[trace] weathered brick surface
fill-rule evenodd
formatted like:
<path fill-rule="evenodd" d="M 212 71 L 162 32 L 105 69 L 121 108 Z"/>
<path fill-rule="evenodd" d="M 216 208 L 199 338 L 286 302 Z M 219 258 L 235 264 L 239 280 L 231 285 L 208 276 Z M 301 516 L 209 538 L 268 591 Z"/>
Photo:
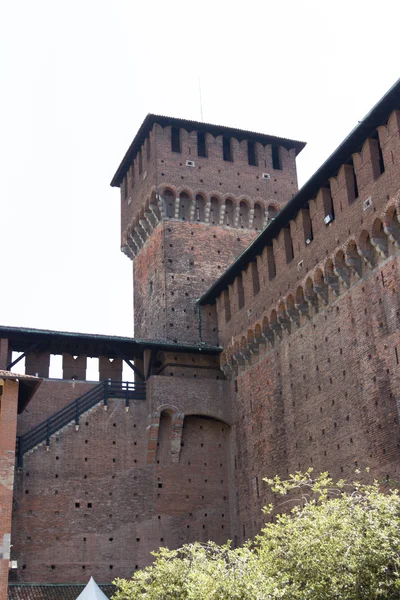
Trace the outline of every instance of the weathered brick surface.
<path fill-rule="evenodd" d="M 100 404 L 82 419 L 78 432 L 71 425 L 52 438 L 48 452 L 43 445 L 24 458 L 24 469 L 17 477 L 18 508 L 14 517 L 14 552 L 20 564 L 17 575 L 20 581 L 82 582 L 92 575 L 101 582 L 111 581 L 115 576 L 127 576 L 152 560 L 148 552 L 164 544 L 172 548 L 193 540 L 222 542 L 231 537 L 236 544 L 257 533 L 263 521 L 262 505 L 274 500 L 262 480 L 263 476 L 285 475 L 299 469 L 329 470 L 333 477 L 351 477 L 355 467 L 370 466 L 374 477 L 399 479 L 400 434 L 397 392 L 400 372 L 400 307 L 398 289 L 400 282 L 400 112 L 394 112 L 378 133 L 385 169 L 381 175 L 378 140 L 369 138 L 352 158 L 357 177 L 358 199 L 354 198 L 353 167 L 344 164 L 288 225 L 271 244 L 212 305 L 198 309 L 196 301 L 257 235 L 253 211 L 256 200 L 265 210 L 271 202 L 281 208 L 297 190 L 294 151 L 281 153 L 283 170 L 272 170 L 271 148 L 256 146 L 258 167 L 249 166 L 245 145 L 233 140 L 233 163 L 222 160 L 222 139 L 207 136 L 208 159 L 197 157 L 195 135 L 181 131 L 181 154 L 171 152 L 169 128 L 154 127 L 150 136 L 151 148 L 142 152 L 141 174 L 137 158 L 122 188 L 122 242 L 124 251 L 133 259 L 135 332 L 137 338 L 223 345 L 220 370 L 216 356 L 147 349 L 136 363 L 144 372 L 151 361 L 146 401 L 133 404 L 127 413 L 123 401 L 112 399 L 107 412 Z M 89 382 L 45 381 L 18 424 L 22 433 L 94 385 Z M 47 358 L 33 355 L 27 358 L 28 369 L 46 374 Z M 100 362 L 101 375 L 114 377 L 121 365 Z M 199 221 L 194 201 L 200 193 L 208 205 Z M 229 226 L 224 222 L 227 199 L 232 198 L 235 210 Z M 327 227 L 324 223 L 332 195 L 335 218 Z M 246 227 L 241 220 L 240 203 L 245 199 L 249 210 Z M 270 181 L 259 178 L 263 171 L 272 173 Z M 74 375 L 70 358 L 64 372 Z M 3 343 L 0 357 L 5 360 L 8 348 Z M 186 160 L 195 160 L 195 167 L 186 167 Z M 218 198 L 213 210 L 210 198 Z"/>
<path fill-rule="evenodd" d="M 118 576 L 130 576 L 134 570 L 151 563 L 150 551 L 162 545 L 177 547 L 186 541 L 214 539 L 223 543 L 230 535 L 228 500 L 228 426 L 208 416 L 227 417 L 227 406 L 213 407 L 213 400 L 222 394 L 228 382 L 180 380 L 173 385 L 169 377 L 152 377 L 146 402 L 134 402 L 127 413 L 122 400 L 110 400 L 108 411 L 99 405 L 83 418 L 78 432 L 72 425 L 52 437 L 49 451 L 43 445 L 24 458 L 24 470 L 17 475 L 17 494 L 19 505 L 14 517 L 14 555 L 19 559 L 18 581 L 83 582 L 92 574 L 99 581 L 107 582 Z M 148 414 L 152 409 L 161 411 L 155 421 L 157 428 L 154 459 L 150 464 L 147 459 L 149 439 Z M 181 415 L 181 432 L 177 449 L 175 445 L 178 423 L 174 411 Z M 204 401 L 199 405 L 197 393 Z M 181 414 L 187 409 L 188 417 Z"/>
<path fill-rule="evenodd" d="M 27 408 L 18 418 L 18 435 L 21 435 L 40 423 L 58 411 L 73 400 L 93 388 L 97 383 L 82 381 L 43 380 L 40 387 L 31 400 Z"/>
<path fill-rule="evenodd" d="M 244 306 L 239 310 L 240 285 L 237 278 L 230 290 L 231 318 L 227 322 L 224 298 L 217 299 L 219 339 L 224 347 L 222 362 L 226 374 L 231 374 L 234 403 L 232 462 L 235 475 L 232 485 L 234 536 L 240 542 L 258 531 L 263 521 L 261 507 L 274 499 L 262 481 L 262 476 L 285 475 L 312 466 L 316 471 L 327 470 L 335 477 L 352 477 L 355 467 L 371 467 L 372 475 L 380 479 L 400 477 L 398 466 L 400 442 L 398 403 L 400 302 L 398 290 L 400 282 L 399 225 L 400 154 L 399 115 L 395 112 L 391 116 L 387 127 L 379 127 L 379 133 L 386 171 L 377 174 L 373 155 L 377 143 L 367 139 L 360 153 L 353 156 L 357 178 L 359 198 L 352 202 L 345 181 L 352 174 L 346 164 L 330 181 L 336 219 L 326 228 L 324 222 L 323 189 L 309 202 L 314 236 L 310 244 L 305 243 L 304 214 L 300 214 L 289 224 L 295 257 L 287 263 L 284 231 L 273 242 L 276 264 L 276 276 L 270 280 L 267 251 L 257 258 L 260 289 L 255 295 L 251 268 L 242 273 L 244 288 Z M 370 207 L 363 204 L 370 197 Z"/>
<path fill-rule="evenodd" d="M 155 339 L 194 343 L 199 343 L 198 313 L 196 301 L 254 238 L 254 232 L 227 228 L 212 227 L 204 224 L 170 221 L 160 224 L 136 258 L 134 264 L 134 295 L 135 337 L 142 339 Z M 204 337 L 210 344 L 217 341 L 216 322 L 213 326 L 208 323 L 208 330 Z"/>
<path fill-rule="evenodd" d="M 0 379 L 0 494 L 0 600 L 6 600 L 10 557 L 11 533 L 11 521 L 13 498 L 14 469 L 15 457 L 15 444 L 16 432 L 18 397 L 18 382 L 10 380 L 4 380 Z"/>

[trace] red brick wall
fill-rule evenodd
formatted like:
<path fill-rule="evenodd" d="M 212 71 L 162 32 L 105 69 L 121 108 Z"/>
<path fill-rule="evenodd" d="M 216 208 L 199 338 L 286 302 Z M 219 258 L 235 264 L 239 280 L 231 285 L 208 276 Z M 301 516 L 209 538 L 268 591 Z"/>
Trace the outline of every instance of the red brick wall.
<path fill-rule="evenodd" d="M 149 202 L 156 203 L 155 193 L 168 187 L 179 192 L 187 189 L 205 194 L 212 193 L 221 196 L 229 195 L 234 198 L 245 197 L 253 201 L 257 200 L 263 205 L 273 204 L 277 207 L 281 207 L 297 192 L 297 176 L 295 158 L 295 150 L 287 150 L 281 146 L 280 153 L 282 169 L 274 169 L 272 165 L 272 154 L 271 145 L 255 144 L 257 166 L 248 165 L 247 141 L 240 142 L 232 137 L 231 142 L 233 162 L 223 161 L 222 136 L 215 137 L 206 133 L 207 158 L 197 156 L 197 133 L 180 129 L 181 145 L 181 153 L 171 151 L 171 127 L 163 128 L 159 125 L 155 125 L 150 135 L 151 145 L 151 157 L 147 162 L 146 141 L 141 151 L 143 164 L 142 175 L 139 174 L 139 155 L 135 160 L 121 186 L 121 228 L 123 244 L 128 227 L 144 215 L 144 209 L 148 210 Z M 186 160 L 195 161 L 195 167 L 186 166 Z M 272 177 L 267 180 L 261 176 L 266 172 Z"/>
<path fill-rule="evenodd" d="M 231 139 L 233 162 L 223 161 L 222 136 L 206 135 L 208 158 L 197 157 L 197 133 L 181 130 L 181 152 L 171 152 L 171 128 L 155 125 L 151 134 L 152 154 L 145 181 L 135 173 L 134 184 L 129 172 L 122 185 L 123 197 L 126 189 L 130 190 L 122 204 L 122 245 L 124 250 L 134 261 L 134 292 L 135 336 L 139 338 L 164 339 L 195 343 L 199 340 L 196 301 L 251 242 L 264 225 L 268 206 L 282 207 L 297 191 L 297 179 L 295 159 L 295 150 L 280 149 L 282 169 L 273 169 L 271 147 L 255 143 L 258 167 L 248 165 L 247 142 Z M 203 341 L 212 343 L 216 341 L 216 324 L 209 321 L 203 328 Z M 198 193 L 204 198 L 204 213 L 199 222 L 194 203 Z M 188 209 L 183 221 L 180 213 L 181 193 L 187 194 Z M 223 224 L 228 198 L 233 207 L 228 226 Z M 186 166 L 186 160 L 194 160 L 195 167 Z M 269 173 L 272 177 L 268 180 L 262 178 L 263 173 Z M 212 198 L 216 198 L 217 205 L 212 205 Z M 254 210 L 261 210 L 258 218 Z M 158 222 L 168 216 L 168 221 Z M 172 199 L 167 200 L 168 190 Z"/>
<path fill-rule="evenodd" d="M 239 541 L 256 533 L 263 522 L 262 507 L 273 499 L 262 481 L 262 476 L 286 475 L 313 466 L 316 472 L 327 471 L 335 478 L 352 478 L 356 467 L 370 467 L 374 477 L 400 479 L 400 441 L 398 399 L 400 372 L 396 351 L 400 353 L 400 307 L 398 291 L 400 287 L 400 255 L 380 268 L 387 283 L 384 297 L 376 279 L 382 275 L 376 272 L 361 280 L 353 289 L 313 316 L 310 322 L 306 319 L 290 333 L 285 333 L 275 346 L 261 345 L 257 354 L 239 370 L 236 394 L 233 381 L 235 434 L 232 453 L 236 462 L 234 485 L 238 492 L 236 508 L 236 533 Z M 259 497 L 256 492 L 255 478 L 258 477 Z"/>
<path fill-rule="evenodd" d="M 94 387 L 97 383 L 82 381 L 48 380 L 43 380 L 39 388 L 33 397 L 25 411 L 18 417 L 18 435 L 21 435 L 34 427 L 75 399 Z"/>
<path fill-rule="evenodd" d="M 262 482 L 262 476 L 285 475 L 300 469 L 328 470 L 334 477 L 352 477 L 355 467 L 371 467 L 373 477 L 399 479 L 400 435 L 398 421 L 399 336 L 400 314 L 399 290 L 400 280 L 400 191 L 400 114 L 394 112 L 387 125 L 378 129 L 385 165 L 385 172 L 376 173 L 376 140 L 366 140 L 360 153 L 353 156 L 360 197 L 352 201 L 347 183 L 351 174 L 350 167 L 344 165 L 330 181 L 336 219 L 327 227 L 323 224 L 325 191 L 321 190 L 309 204 L 315 238 L 309 245 L 305 243 L 305 216 L 302 212 L 289 224 L 295 257 L 288 263 L 283 230 L 273 242 L 277 275 L 270 280 L 266 250 L 257 260 L 261 289 L 254 295 L 251 269 L 243 272 L 245 304 L 240 310 L 238 279 L 230 289 L 231 318 L 227 323 L 223 296 L 217 300 L 219 340 L 225 346 L 221 360 L 225 373 L 233 378 L 234 407 L 232 461 L 235 525 L 233 533 L 240 542 L 257 532 L 263 522 L 261 507 L 273 499 Z"/>
<path fill-rule="evenodd" d="M 385 163 L 385 172 L 376 179 L 373 175 L 373 165 L 371 161 L 370 140 L 366 141 L 360 154 L 353 155 L 356 169 L 359 193 L 358 200 L 350 204 L 346 181 L 347 166 L 341 167 L 337 176 L 330 179 L 335 215 L 335 219 L 328 227 L 324 223 L 323 189 L 309 202 L 314 238 L 310 245 L 305 243 L 304 221 L 301 213 L 289 224 L 295 257 L 288 263 L 286 257 L 283 230 L 273 242 L 276 267 L 276 278 L 269 278 L 267 249 L 257 259 L 261 288 L 258 294 L 254 295 L 250 268 L 242 273 L 245 292 L 245 305 L 239 310 L 238 299 L 237 279 L 229 289 L 232 317 L 228 324 L 225 320 L 224 304 L 221 297 L 217 303 L 219 335 L 220 342 L 224 345 L 230 344 L 232 337 L 239 338 L 244 335 L 266 316 L 270 321 L 272 309 L 277 311 L 281 300 L 285 303 L 290 294 L 296 299 L 296 293 L 299 287 L 306 291 L 308 277 L 314 278 L 320 268 L 327 278 L 328 260 L 335 262 L 338 252 L 342 251 L 349 256 L 349 243 L 354 242 L 359 250 L 363 249 L 362 235 L 368 233 L 372 239 L 376 219 L 387 220 L 387 210 L 388 200 L 394 197 L 400 188 L 400 112 L 394 112 L 390 118 L 387 127 L 380 127 L 379 132 Z M 364 201 L 371 197 L 371 206 L 364 211 Z"/>
<path fill-rule="evenodd" d="M 0 600 L 6 600 L 10 557 L 10 545 L 11 521 L 13 497 L 16 429 L 18 397 L 18 383 L 10 380 L 0 380 L 2 384 L 0 391 L 2 394 L 0 397 L 0 508 Z"/>
<path fill-rule="evenodd" d="M 164 339 L 192 343 L 199 343 L 197 300 L 254 238 L 254 232 L 228 228 L 212 227 L 204 224 L 168 221 L 158 227 L 137 256 L 134 263 L 134 297 L 135 337 L 142 339 Z M 212 343 L 216 341 L 216 323 L 204 332 L 204 341 Z"/>
<path fill-rule="evenodd" d="M 83 418 L 77 432 L 73 424 L 52 437 L 49 451 L 43 445 L 24 457 L 23 471 L 17 475 L 17 496 L 19 504 L 13 520 L 13 557 L 19 560 L 18 581 L 67 582 L 85 582 L 91 574 L 100 582 L 109 582 L 117 576 L 129 577 L 135 569 L 151 563 L 150 551 L 166 544 L 173 549 L 188 541 L 213 539 L 224 543 L 230 536 L 228 477 L 228 454 L 230 409 L 228 399 L 229 383 L 224 381 L 154 376 L 148 381 L 147 402 L 132 402 L 128 413 L 122 400 L 110 399 L 107 412 L 100 404 Z M 156 433 L 152 447 L 152 430 Z"/>

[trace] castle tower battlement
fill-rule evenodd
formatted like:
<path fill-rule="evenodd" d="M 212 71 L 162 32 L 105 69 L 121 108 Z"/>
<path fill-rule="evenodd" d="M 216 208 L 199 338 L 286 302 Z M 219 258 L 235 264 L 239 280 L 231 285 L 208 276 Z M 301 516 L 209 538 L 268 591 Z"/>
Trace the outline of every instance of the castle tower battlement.
<path fill-rule="evenodd" d="M 110 184 L 121 189 L 121 248 L 134 261 L 134 299 L 135 335 L 141 338 L 196 343 L 200 341 L 214 343 L 216 330 L 213 326 L 204 340 L 200 340 L 196 300 L 244 250 L 255 237 L 297 191 L 296 156 L 305 145 L 301 142 L 235 129 L 178 119 L 148 115 L 143 123 Z"/>

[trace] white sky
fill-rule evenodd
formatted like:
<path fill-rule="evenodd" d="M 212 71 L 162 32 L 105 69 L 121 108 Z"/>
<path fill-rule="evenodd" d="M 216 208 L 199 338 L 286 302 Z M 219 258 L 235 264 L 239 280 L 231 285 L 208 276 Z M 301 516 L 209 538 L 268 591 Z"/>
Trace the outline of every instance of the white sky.
<path fill-rule="evenodd" d="M 400 15 L 399 1 L 346 0 L 235 2 L 218 0 L 201 2 L 110 0 L 1 0 L 0 5 L 0 190 L 1 206 L 0 253 L 1 259 L 0 324 L 121 335 L 133 334 L 131 263 L 120 251 L 119 192 L 108 184 L 147 112 L 200 120 L 198 80 L 201 76 L 204 121 L 305 140 L 309 143 L 298 159 L 299 184 L 303 183 L 399 77 L 399 45 L 397 27 Z"/>

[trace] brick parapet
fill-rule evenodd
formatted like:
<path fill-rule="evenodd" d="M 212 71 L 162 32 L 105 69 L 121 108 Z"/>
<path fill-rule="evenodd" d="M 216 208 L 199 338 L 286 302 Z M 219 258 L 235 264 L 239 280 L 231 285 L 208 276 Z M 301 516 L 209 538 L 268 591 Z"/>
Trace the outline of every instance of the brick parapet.
<path fill-rule="evenodd" d="M 349 268 L 349 274 L 358 268 L 352 259 L 359 253 L 361 261 L 368 268 L 368 258 L 370 250 L 377 257 L 381 256 L 380 240 L 383 234 L 382 227 L 391 228 L 392 238 L 397 235 L 397 213 L 390 212 L 394 198 L 400 186 L 400 151 L 399 130 L 396 126 L 398 116 L 396 112 L 390 117 L 387 128 L 379 127 L 386 170 L 374 180 L 370 160 L 370 142 L 366 141 L 360 154 L 357 176 L 363 164 L 364 177 L 360 179 L 358 200 L 349 203 L 348 188 L 346 182 L 347 165 L 341 168 L 336 178 L 330 178 L 335 218 L 328 226 L 324 224 L 326 193 L 323 188 L 309 204 L 313 235 L 311 243 L 306 243 L 303 214 L 299 212 L 296 218 L 289 223 L 294 257 L 287 263 L 287 241 L 284 230 L 272 241 L 277 275 L 270 280 L 267 247 L 257 259 L 258 271 L 260 282 L 260 292 L 254 296 L 251 268 L 246 269 L 242 274 L 246 301 L 242 309 L 238 308 L 237 279 L 229 289 L 232 318 L 226 322 L 222 296 L 217 301 L 219 340 L 223 345 L 228 345 L 233 337 L 247 335 L 247 331 L 254 328 L 257 321 L 266 317 L 270 320 L 279 305 L 290 297 L 296 298 L 297 289 L 302 288 L 304 295 L 310 279 L 320 278 L 322 285 L 328 289 L 333 280 L 339 281 Z M 341 254 L 346 262 L 344 272 L 340 267 Z M 337 272 L 330 273 L 331 263 Z M 207 306 L 202 311 L 206 319 Z"/>

